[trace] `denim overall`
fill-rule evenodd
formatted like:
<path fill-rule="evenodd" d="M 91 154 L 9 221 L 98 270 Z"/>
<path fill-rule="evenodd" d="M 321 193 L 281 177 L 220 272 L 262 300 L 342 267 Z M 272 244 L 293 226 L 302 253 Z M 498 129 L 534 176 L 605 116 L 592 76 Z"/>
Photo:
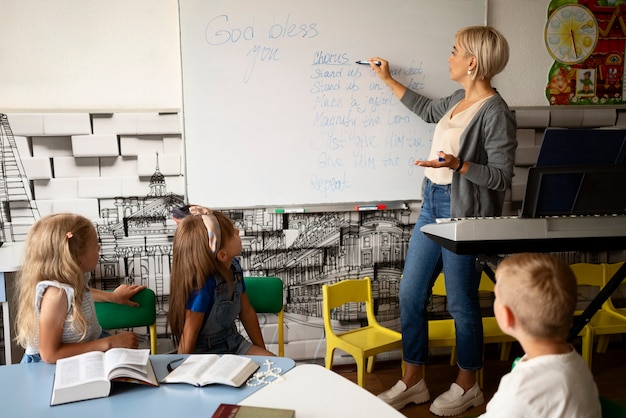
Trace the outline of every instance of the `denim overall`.
<path fill-rule="evenodd" d="M 206 280 L 216 280 L 217 283 L 214 294 L 214 302 L 210 312 L 205 318 L 205 322 L 198 336 L 195 347 L 195 353 L 214 353 L 218 354 L 231 353 L 237 353 L 244 338 L 238 331 L 235 322 L 241 310 L 241 295 L 243 291 L 243 278 L 241 272 L 234 272 L 233 296 L 229 299 L 229 287 L 225 280 L 221 278 L 209 278 Z"/>

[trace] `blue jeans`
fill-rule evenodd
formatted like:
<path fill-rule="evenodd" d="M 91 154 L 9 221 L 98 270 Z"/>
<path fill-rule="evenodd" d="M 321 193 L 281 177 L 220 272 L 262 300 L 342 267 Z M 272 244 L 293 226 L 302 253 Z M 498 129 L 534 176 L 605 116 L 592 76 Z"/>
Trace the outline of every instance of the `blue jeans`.
<path fill-rule="evenodd" d="M 420 231 L 420 226 L 436 222 L 436 218 L 450 218 L 450 185 L 435 185 L 426 178 L 421 210 L 410 240 L 402 279 L 399 291 L 399 297 L 404 361 L 410 364 L 419 365 L 426 364 L 428 357 L 428 317 L 427 310 L 434 282 L 440 272 L 444 269 L 448 311 L 455 320 L 458 368 L 471 371 L 482 368 L 483 350 L 483 332 L 478 290 L 481 273 L 476 268 L 476 255 L 458 255 L 440 246 Z"/>

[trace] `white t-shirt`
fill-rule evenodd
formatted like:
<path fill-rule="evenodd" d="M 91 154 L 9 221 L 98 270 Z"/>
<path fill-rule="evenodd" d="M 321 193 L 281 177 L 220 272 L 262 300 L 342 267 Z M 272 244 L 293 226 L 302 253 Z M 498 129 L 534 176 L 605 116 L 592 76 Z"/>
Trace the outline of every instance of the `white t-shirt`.
<path fill-rule="evenodd" d="M 433 136 L 433 141 L 428 159 L 433 160 L 437 160 L 439 151 L 457 156 L 460 146 L 460 138 L 467 126 L 487 99 L 491 98 L 491 95 L 478 101 L 463 111 L 452 116 L 452 113 L 461 102 L 450 108 L 446 114 L 440 119 L 435 128 Z M 448 167 L 440 168 L 426 167 L 424 173 L 426 177 L 436 184 L 442 185 L 451 184 L 452 180 L 452 173 Z"/>
<path fill-rule="evenodd" d="M 563 418 L 601 418 L 601 409 L 598 391 L 592 375 L 587 365 L 579 354 L 572 348 L 571 353 L 556 355 L 546 355 L 530 359 L 522 358 L 510 373 L 502 377 L 497 391 L 486 407 L 486 412 L 481 418 L 501 417 L 514 418 L 520 417 Z"/>

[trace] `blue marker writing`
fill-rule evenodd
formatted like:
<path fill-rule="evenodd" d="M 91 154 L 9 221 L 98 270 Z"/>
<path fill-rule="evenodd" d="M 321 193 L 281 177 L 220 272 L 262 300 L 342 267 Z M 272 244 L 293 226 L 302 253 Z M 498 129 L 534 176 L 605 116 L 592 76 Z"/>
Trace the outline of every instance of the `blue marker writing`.
<path fill-rule="evenodd" d="M 358 64 L 365 65 L 370 65 L 370 61 L 364 60 L 360 60 L 355 62 Z M 378 66 L 382 65 L 380 61 L 374 61 L 372 62 Z"/>

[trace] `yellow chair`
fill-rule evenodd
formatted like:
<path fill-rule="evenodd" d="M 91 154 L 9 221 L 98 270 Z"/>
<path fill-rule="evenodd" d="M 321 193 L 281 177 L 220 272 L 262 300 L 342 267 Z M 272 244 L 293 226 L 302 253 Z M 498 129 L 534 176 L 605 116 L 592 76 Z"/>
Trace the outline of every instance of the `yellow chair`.
<path fill-rule="evenodd" d="M 592 355 L 593 341 L 595 336 L 607 336 L 613 334 L 626 333 L 626 318 L 623 316 L 609 310 L 606 301 L 601 308 L 597 311 L 586 326 L 591 330 L 583 329 L 578 335 L 583 338 L 582 355 L 591 370 L 592 364 Z M 583 263 L 576 263 L 569 265 L 576 277 L 579 286 L 592 286 L 601 289 L 605 281 L 605 266 L 601 264 Z M 581 315 L 584 310 L 576 310 L 575 315 Z"/>
<path fill-rule="evenodd" d="M 139 303 L 140 307 L 136 307 L 108 302 L 95 302 L 96 315 L 99 323 L 103 329 L 108 330 L 146 326 L 149 327 L 151 354 L 157 354 L 156 306 L 156 295 L 151 289 L 147 288 L 134 295 L 132 300 Z"/>
<path fill-rule="evenodd" d="M 271 313 L 277 315 L 278 354 L 280 357 L 284 357 L 284 317 L 283 294 L 283 283 L 281 279 L 277 277 L 244 277 L 244 281 L 246 288 L 246 293 L 251 304 L 257 313 Z"/>
<path fill-rule="evenodd" d="M 613 276 L 622 266 L 624 263 L 623 261 L 621 262 L 604 264 L 604 285 L 606 285 Z M 613 303 L 611 297 L 609 297 L 606 302 L 606 308 L 612 311 L 617 312 L 625 316 L 626 316 L 626 307 L 616 308 Z M 622 284 L 626 283 L 626 281 L 622 281 Z"/>
<path fill-rule="evenodd" d="M 619 332 L 619 329 L 623 328 L 622 324 L 626 322 L 626 308 L 616 308 L 613 304 L 610 296 L 605 302 L 601 308 L 608 313 L 602 315 L 597 321 L 604 320 L 607 327 L 611 325 L 616 332 L 604 333 L 598 329 L 595 335 L 598 335 L 598 340 L 596 348 L 596 352 L 601 353 L 605 353 L 607 349 L 611 334 L 621 333 L 626 331 Z M 625 262 L 620 262 L 616 263 L 604 264 L 603 286 L 605 286 L 624 263 Z"/>
<path fill-rule="evenodd" d="M 363 387 L 366 358 L 368 373 L 373 370 L 375 355 L 397 349 L 401 349 L 402 343 L 400 333 L 380 325 L 375 317 L 373 304 L 371 283 L 369 276 L 362 279 L 348 279 L 330 285 L 326 284 L 322 286 L 323 302 L 323 316 L 326 344 L 325 367 L 332 371 L 333 357 L 335 349 L 340 349 L 353 356 L 357 365 L 357 382 L 359 386 Z M 356 329 L 340 332 L 333 329 L 332 318 L 338 316 L 336 312 L 350 312 L 346 309 L 361 309 L 360 303 L 364 303 L 367 320 L 367 325 Z"/>

